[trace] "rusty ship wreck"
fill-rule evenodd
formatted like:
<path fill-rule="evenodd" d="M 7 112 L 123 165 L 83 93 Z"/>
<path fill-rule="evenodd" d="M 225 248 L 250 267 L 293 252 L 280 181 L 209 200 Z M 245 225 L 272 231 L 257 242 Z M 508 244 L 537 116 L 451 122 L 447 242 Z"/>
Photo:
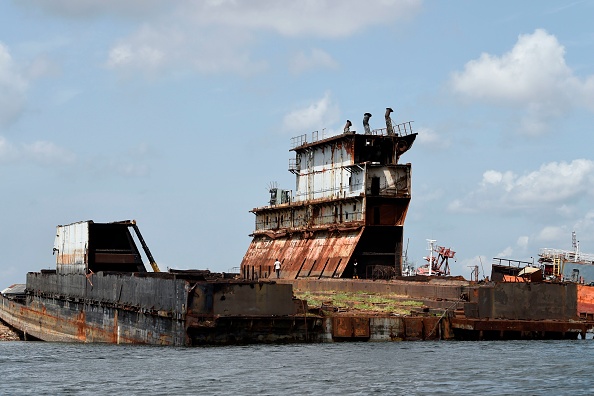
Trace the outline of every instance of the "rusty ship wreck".
<path fill-rule="evenodd" d="M 308 328 L 315 335 L 316 320 L 305 316 L 300 301 L 293 298 L 291 286 L 271 283 L 258 283 L 213 276 L 209 271 L 189 270 L 171 270 L 161 273 L 134 220 L 108 223 L 82 222 L 58 227 L 53 250 L 56 257 L 56 269 L 28 273 L 24 292 L 4 295 L 0 298 L 0 318 L 27 339 L 68 342 L 96 342 L 186 346 L 206 344 L 222 344 L 250 342 L 306 341 Z M 136 241 L 140 243 L 153 271 L 148 273 Z"/>
<path fill-rule="evenodd" d="M 341 134 L 320 138 L 317 132 L 293 138 L 288 170 L 296 177 L 295 191 L 271 187 L 268 205 L 254 208 L 255 222 L 252 240 L 236 274 L 216 274 L 201 270 L 160 270 L 134 221 L 107 223 L 85 221 L 57 227 L 54 249 L 56 269 L 27 273 L 26 284 L 5 289 L 0 297 L 0 319 L 25 338 L 49 341 L 127 343 L 183 346 L 250 343 L 419 340 L 452 339 L 558 339 L 583 337 L 594 329 L 594 287 L 574 282 L 542 279 L 549 267 L 535 268 L 521 262 L 494 263 L 490 281 L 447 276 L 447 259 L 455 253 L 442 247 L 436 259 L 429 258 L 427 276 L 402 276 L 404 223 L 411 200 L 411 164 L 400 161 L 418 136 L 412 130 L 412 122 L 392 123 L 390 107 L 385 111 L 385 128 L 370 129 L 371 113 L 364 114 L 362 134 L 352 130 L 348 120 Z M 337 293 L 349 298 L 348 304 L 339 306 L 329 301 Z M 405 312 L 395 309 L 394 301 L 404 304 L 413 301 L 416 307 Z M 354 301 L 362 296 L 372 297 L 364 304 Z M 307 297 L 317 293 L 321 302 Z M 275 271 L 275 261 L 280 261 L 280 271 Z"/>
<path fill-rule="evenodd" d="M 438 276 L 449 275 L 448 259 L 454 257 L 455 252 L 448 248 L 438 247 L 436 256 L 428 257 L 429 264 L 416 272 L 427 276 L 403 277 L 403 246 L 404 224 L 412 195 L 411 180 L 411 163 L 400 163 L 401 156 L 411 148 L 417 136 L 412 129 L 412 122 L 394 123 L 391 118 L 392 108 L 385 108 L 385 128 L 371 129 L 369 123 L 372 114 L 365 113 L 363 119 L 363 133 L 357 134 L 348 119 L 341 135 L 319 138 L 318 132 L 293 138 L 291 151 L 295 154 L 289 161 L 289 171 L 296 176 L 295 191 L 271 187 L 269 205 L 251 209 L 255 216 L 255 228 L 252 241 L 241 263 L 241 277 L 252 280 L 272 278 L 306 292 L 319 292 L 323 290 L 393 294 L 419 299 L 428 307 L 434 307 L 444 322 L 436 327 L 417 319 L 416 326 L 409 321 L 408 327 L 425 338 L 439 328 L 443 338 L 474 339 L 551 338 L 574 338 L 593 330 L 594 288 L 570 282 L 541 282 L 544 268 L 534 271 L 528 266 L 511 268 L 511 260 L 504 266 L 493 262 L 492 282 L 472 282 Z M 358 327 L 365 335 L 371 325 L 368 317 L 359 327 L 353 322 L 353 335 Z M 503 272 L 514 272 L 510 278 L 499 276 Z M 274 264 L 278 259 L 281 269 L 277 275 Z M 522 271 L 531 271 L 532 277 L 523 276 Z"/>
<path fill-rule="evenodd" d="M 411 148 L 417 135 L 412 130 L 412 122 L 393 124 L 390 115 L 393 109 L 387 108 L 385 113 L 386 127 L 372 130 L 369 125 L 371 114 L 365 113 L 363 121 L 364 134 L 351 131 L 352 124 L 348 119 L 342 134 L 320 139 L 315 131 L 309 140 L 307 134 L 292 138 L 294 156 L 289 163 L 289 169 L 296 177 L 296 191 L 270 188 L 270 205 L 252 209 L 257 219 L 252 242 L 241 264 L 241 273 L 244 279 L 268 278 L 273 271 L 272 265 L 277 258 L 281 261 L 282 279 L 307 279 L 352 278 L 356 268 L 358 277 L 365 278 L 381 272 L 388 278 L 402 274 L 403 227 L 411 198 L 411 163 L 400 164 L 400 157 Z"/>

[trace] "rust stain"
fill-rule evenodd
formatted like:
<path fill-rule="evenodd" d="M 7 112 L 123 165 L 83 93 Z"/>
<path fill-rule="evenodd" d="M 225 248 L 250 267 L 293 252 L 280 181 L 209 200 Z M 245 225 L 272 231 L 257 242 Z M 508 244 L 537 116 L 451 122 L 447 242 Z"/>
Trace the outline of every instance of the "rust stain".
<path fill-rule="evenodd" d="M 577 291 L 578 295 L 577 304 L 578 314 L 584 316 L 590 315 L 594 314 L 594 286 L 582 285 L 577 285 Z"/>
<path fill-rule="evenodd" d="M 332 318 L 332 337 L 340 339 L 364 339 L 370 337 L 370 317 L 350 316 L 337 316 Z"/>
<path fill-rule="evenodd" d="M 77 330 L 77 338 L 82 342 L 86 341 L 86 314 L 84 310 L 81 310 L 77 316 L 76 322 Z"/>
<path fill-rule="evenodd" d="M 117 343 L 118 339 L 118 325 L 119 327 L 118 320 L 118 312 L 116 309 L 114 313 L 114 317 L 113 324 L 114 322 L 111 338 L 111 342 L 113 343 Z"/>
<path fill-rule="evenodd" d="M 310 238 L 303 238 L 301 234 L 288 234 L 281 238 L 271 239 L 264 237 L 255 237 L 247 251 L 241 264 L 244 278 L 251 278 L 255 273 L 259 277 L 265 274 L 270 278 L 277 276 L 271 269 L 274 262 L 277 258 L 281 261 L 281 278 L 294 279 L 306 277 L 325 278 L 340 277 L 346 266 L 361 236 L 363 228 L 341 232 L 333 232 L 321 231 L 315 234 Z"/>
<path fill-rule="evenodd" d="M 13 321 L 12 325 L 37 337 L 51 341 L 105 342 L 113 342 L 113 329 L 106 327 L 89 326 L 86 322 L 86 316 L 84 311 L 79 311 L 71 316 L 67 316 L 47 314 L 45 307 L 36 308 L 23 306 L 19 304 L 10 303 L 5 311 L 13 315 Z M 129 334 L 120 334 L 120 343 L 147 344 L 146 340 L 140 340 Z M 163 345 L 170 345 L 174 341 L 170 340 L 163 340 Z"/>

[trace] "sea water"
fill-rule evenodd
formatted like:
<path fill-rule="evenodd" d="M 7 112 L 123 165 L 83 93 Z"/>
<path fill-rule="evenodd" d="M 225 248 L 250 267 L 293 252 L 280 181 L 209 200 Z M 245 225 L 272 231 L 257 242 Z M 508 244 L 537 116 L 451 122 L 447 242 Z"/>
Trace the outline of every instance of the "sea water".
<path fill-rule="evenodd" d="M 365 395 L 594 395 L 594 339 L 569 341 L 522 341 L 466 342 L 449 341 L 421 342 L 300 344 L 186 348 L 30 342 L 0 342 L 0 395 L 34 394 L 39 395 L 94 395 L 113 394 L 138 395 Z"/>

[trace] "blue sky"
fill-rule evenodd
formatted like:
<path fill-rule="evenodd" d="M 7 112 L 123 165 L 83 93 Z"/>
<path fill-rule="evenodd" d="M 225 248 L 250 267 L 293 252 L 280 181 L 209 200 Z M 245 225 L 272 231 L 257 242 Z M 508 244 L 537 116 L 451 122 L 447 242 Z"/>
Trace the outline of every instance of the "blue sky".
<path fill-rule="evenodd" d="M 401 161 L 412 163 L 412 201 L 404 229 L 410 260 L 422 265 L 429 238 L 457 252 L 452 272 L 469 277 L 469 266 L 482 264 L 488 275 L 492 256 L 531 261 L 542 247 L 571 249 L 571 232 L 576 230 L 582 251 L 594 253 L 594 135 L 592 131 L 594 112 L 594 1 L 380 1 L 318 0 L 314 1 L 224 0 L 174 2 L 159 0 L 23 0 L 0 2 L 0 241 L 0 284 L 24 282 L 26 272 L 55 267 L 52 252 L 55 225 L 91 219 L 100 222 L 135 219 L 161 268 L 205 268 L 222 272 L 238 266 L 249 244 L 255 220 L 249 209 L 267 204 L 267 187 L 274 181 L 282 188 L 294 189 L 294 176 L 287 171 L 291 137 L 317 130 L 327 135 L 338 133 L 349 118 L 360 131 L 363 113 L 370 112 L 372 129 L 382 127 L 384 107 L 394 108 L 394 122 L 412 121 L 419 139 Z"/>

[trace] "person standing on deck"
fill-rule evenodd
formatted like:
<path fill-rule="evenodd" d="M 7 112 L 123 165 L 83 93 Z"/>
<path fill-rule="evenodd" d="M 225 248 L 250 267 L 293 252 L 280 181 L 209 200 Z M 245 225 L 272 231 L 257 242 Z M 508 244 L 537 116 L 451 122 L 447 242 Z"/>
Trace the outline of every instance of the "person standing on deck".
<path fill-rule="evenodd" d="M 276 272 L 277 278 L 277 279 L 280 278 L 280 273 L 281 263 L 277 258 L 274 264 L 274 268 Z"/>

